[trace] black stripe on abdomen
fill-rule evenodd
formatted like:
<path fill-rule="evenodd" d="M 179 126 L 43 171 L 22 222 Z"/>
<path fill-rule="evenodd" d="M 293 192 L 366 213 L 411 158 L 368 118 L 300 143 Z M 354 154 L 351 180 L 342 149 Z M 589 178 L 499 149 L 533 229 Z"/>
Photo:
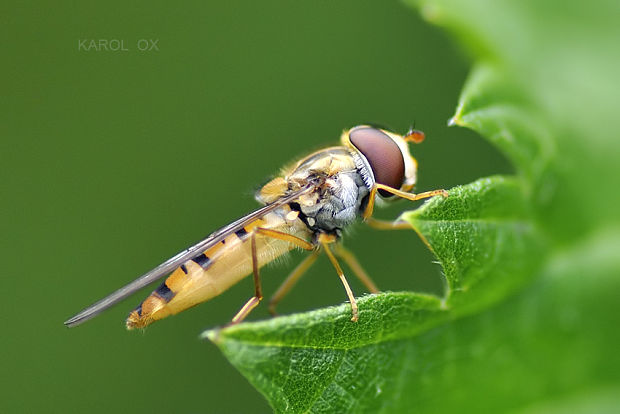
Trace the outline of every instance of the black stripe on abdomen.
<path fill-rule="evenodd" d="M 193 261 L 202 267 L 203 270 L 206 270 L 209 266 L 211 262 L 211 259 L 204 254 L 200 254 L 191 260 Z"/>
<path fill-rule="evenodd" d="M 167 286 L 165 282 L 164 282 L 156 289 L 154 293 L 166 302 L 169 302 L 175 295 L 175 293 Z"/>
<path fill-rule="evenodd" d="M 244 229 L 246 228 L 243 228 L 239 230 L 234 233 L 241 239 L 245 238 L 246 235 L 247 237 L 248 232 Z"/>

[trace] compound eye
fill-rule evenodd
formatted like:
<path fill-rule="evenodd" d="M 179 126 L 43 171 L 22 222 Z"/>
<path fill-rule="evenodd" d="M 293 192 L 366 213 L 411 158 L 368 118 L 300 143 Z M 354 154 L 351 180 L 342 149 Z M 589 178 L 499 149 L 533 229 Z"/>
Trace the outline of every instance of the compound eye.
<path fill-rule="evenodd" d="M 367 159 L 373 172 L 376 182 L 394 188 L 399 189 L 404 181 L 405 171 L 405 165 L 402 153 L 398 145 L 392 138 L 380 130 L 370 127 L 361 126 L 355 128 L 350 131 L 349 136 L 350 141 Z M 379 190 L 382 196 L 386 197 L 391 195 L 389 193 Z"/>

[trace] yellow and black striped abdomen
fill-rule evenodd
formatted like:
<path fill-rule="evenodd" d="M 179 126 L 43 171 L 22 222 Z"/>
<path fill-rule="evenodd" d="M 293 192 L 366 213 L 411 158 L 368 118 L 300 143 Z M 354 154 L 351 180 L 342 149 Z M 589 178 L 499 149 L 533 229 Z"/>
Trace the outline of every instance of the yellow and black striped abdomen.
<path fill-rule="evenodd" d="M 250 223 L 240 230 L 231 234 L 219 243 L 180 266 L 134 310 L 129 315 L 126 321 L 127 329 L 142 328 L 155 321 L 180 312 L 217 296 L 245 277 L 252 273 L 252 254 L 250 241 L 253 230 L 257 227 L 266 228 L 288 233 L 307 239 L 310 231 L 299 219 L 290 222 L 286 222 L 281 211 L 276 211 Z M 257 259 L 260 268 L 295 247 L 289 242 L 256 234 Z"/>

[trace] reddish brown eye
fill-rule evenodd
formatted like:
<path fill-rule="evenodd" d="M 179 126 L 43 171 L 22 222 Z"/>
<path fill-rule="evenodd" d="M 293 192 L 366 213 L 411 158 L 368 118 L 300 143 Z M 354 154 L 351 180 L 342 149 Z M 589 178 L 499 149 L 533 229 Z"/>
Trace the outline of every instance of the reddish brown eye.
<path fill-rule="evenodd" d="M 404 160 L 400 148 L 393 139 L 383 132 L 375 128 L 361 126 L 352 129 L 349 134 L 350 142 L 365 156 L 369 163 L 377 183 L 383 184 L 399 190 L 404 180 L 405 168 Z M 390 194 L 384 191 L 379 190 L 382 196 L 389 196 Z"/>

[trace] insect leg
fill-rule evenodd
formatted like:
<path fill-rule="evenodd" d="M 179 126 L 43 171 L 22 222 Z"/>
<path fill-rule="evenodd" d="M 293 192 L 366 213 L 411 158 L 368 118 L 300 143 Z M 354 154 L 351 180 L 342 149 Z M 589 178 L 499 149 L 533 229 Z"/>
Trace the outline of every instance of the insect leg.
<path fill-rule="evenodd" d="M 368 217 L 364 222 L 370 227 L 380 230 L 402 230 L 407 229 L 411 230 L 412 228 L 410 224 L 404 221 L 395 220 L 397 221 L 391 221 L 375 219 L 372 217 Z"/>
<path fill-rule="evenodd" d="M 256 243 L 256 232 L 252 232 L 251 237 L 251 241 L 252 263 L 255 292 L 254 296 L 247 301 L 246 303 L 232 319 L 231 324 L 236 324 L 240 322 L 259 304 L 263 297 L 257 256 Z"/>
<path fill-rule="evenodd" d="M 374 208 L 374 202 L 377 190 L 383 190 L 399 197 L 412 201 L 428 198 L 439 195 L 446 197 L 448 197 L 448 192 L 442 189 L 438 190 L 429 191 L 417 194 L 410 193 L 399 190 L 376 182 L 369 194 L 369 201 L 362 215 L 362 219 L 368 219 L 372 215 Z"/>
<path fill-rule="evenodd" d="M 303 239 L 287 233 L 265 228 L 257 227 L 255 230 L 256 233 L 273 238 L 283 240 L 295 245 L 305 250 L 314 250 L 315 246 L 311 243 Z"/>
<path fill-rule="evenodd" d="M 334 252 L 337 256 L 343 259 L 348 266 L 362 283 L 365 285 L 369 292 L 378 294 L 379 290 L 375 284 L 362 267 L 353 253 L 339 244 L 335 246 Z"/>
<path fill-rule="evenodd" d="M 251 311 L 259 304 L 263 297 L 258 262 L 256 244 L 256 236 L 260 234 L 264 236 L 282 240 L 288 242 L 306 250 L 314 250 L 314 245 L 311 243 L 303 239 L 290 234 L 266 228 L 256 227 L 251 234 L 251 240 L 252 262 L 253 274 L 255 289 L 255 295 L 246 302 L 246 303 L 232 319 L 231 324 L 236 324 L 244 320 Z"/>
<path fill-rule="evenodd" d="M 269 311 L 274 317 L 276 314 L 275 307 L 281 300 L 292 288 L 300 278 L 312 265 L 318 257 L 321 252 L 317 250 L 308 256 L 294 269 L 280 286 L 270 300 L 269 305 Z"/>
<path fill-rule="evenodd" d="M 358 321 L 358 308 L 357 303 L 349 285 L 346 279 L 343 271 L 334 255 L 329 247 L 329 243 L 331 243 L 334 241 L 330 237 L 323 234 L 319 235 L 319 242 L 327 255 L 332 264 L 336 270 L 341 281 L 344 287 L 350 302 L 352 310 L 352 316 L 351 321 L 356 322 Z"/>
<path fill-rule="evenodd" d="M 429 198 L 434 196 L 441 195 L 444 197 L 448 197 L 449 193 L 445 190 L 442 189 L 429 191 L 417 194 L 410 193 L 399 190 L 382 184 L 376 183 L 375 186 L 378 190 L 383 190 L 388 192 L 399 197 L 404 198 L 411 201 L 416 201 L 422 199 Z"/>
<path fill-rule="evenodd" d="M 365 220 L 369 218 L 372 214 L 374 210 L 375 198 L 376 198 L 377 188 L 375 184 L 370 191 L 368 202 L 368 203 L 361 217 Z"/>

